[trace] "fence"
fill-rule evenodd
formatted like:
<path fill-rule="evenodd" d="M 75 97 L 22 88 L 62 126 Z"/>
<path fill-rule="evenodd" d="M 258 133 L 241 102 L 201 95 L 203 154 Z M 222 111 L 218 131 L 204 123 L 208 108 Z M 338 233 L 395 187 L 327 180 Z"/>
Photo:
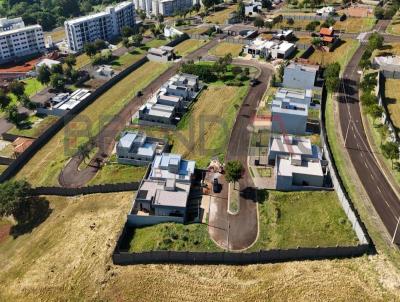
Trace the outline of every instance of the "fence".
<path fill-rule="evenodd" d="M 322 20 L 324 21 L 328 19 L 328 18 L 332 18 L 336 21 L 340 21 L 342 17 L 338 16 L 332 16 L 334 17 L 328 16 L 310 15 L 282 15 L 283 19 L 286 20 L 290 19 L 297 20 L 305 20 L 318 21 Z"/>
<path fill-rule="evenodd" d="M 93 92 L 84 100 L 59 119 L 52 125 L 38 138 L 0 175 L 0 183 L 9 179 L 17 173 L 47 142 L 76 116 L 105 92 L 135 70 L 142 66 L 148 61 L 147 57 L 143 57 L 143 58 L 134 63 L 118 74 L 105 83 Z M 167 44 L 167 46 L 174 46 L 187 39 L 189 37 L 185 34 Z"/>
<path fill-rule="evenodd" d="M 250 45 L 252 42 L 252 40 L 240 38 L 229 37 L 229 36 L 225 38 L 225 41 L 229 43 L 237 44 Z"/>
<path fill-rule="evenodd" d="M 139 182 L 133 182 L 131 183 L 120 183 L 112 184 L 96 185 L 84 187 L 76 188 L 54 187 L 38 187 L 31 189 L 30 194 L 33 196 L 45 195 L 68 196 L 73 196 L 90 194 L 101 193 L 107 193 L 129 191 L 136 191 L 139 187 Z"/>
<path fill-rule="evenodd" d="M 0 156 L 0 165 L 10 165 L 14 160 L 13 158 L 9 158 Z"/>

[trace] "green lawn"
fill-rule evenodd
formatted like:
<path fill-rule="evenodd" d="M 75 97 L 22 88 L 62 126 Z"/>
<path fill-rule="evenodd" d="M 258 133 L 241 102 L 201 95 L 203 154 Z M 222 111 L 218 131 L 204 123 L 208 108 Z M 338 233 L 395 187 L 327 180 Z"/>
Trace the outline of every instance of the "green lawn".
<path fill-rule="evenodd" d="M 130 243 L 130 252 L 139 252 L 157 250 L 184 251 L 218 251 L 220 250 L 209 237 L 208 232 L 207 224 L 190 224 L 186 225 L 175 223 L 163 223 L 158 225 L 136 228 L 134 231 L 133 237 Z"/>
<path fill-rule="evenodd" d="M 144 176 L 147 168 L 146 166 L 142 167 L 133 166 L 118 164 L 106 164 L 102 169 L 98 171 L 95 177 L 90 181 L 88 185 L 92 185 L 108 183 L 115 183 L 136 182 L 140 182 Z"/>
<path fill-rule="evenodd" d="M 193 52 L 199 48 L 204 45 L 209 41 L 205 40 L 201 40 L 190 39 L 186 40 L 177 45 L 174 49 L 175 53 L 180 56 L 184 56 L 192 52 Z"/>
<path fill-rule="evenodd" d="M 209 51 L 210 54 L 216 56 L 222 57 L 228 54 L 232 54 L 232 57 L 238 57 L 242 51 L 243 49 L 243 45 L 241 44 L 237 44 L 225 42 L 220 42 L 222 43 L 219 43 Z"/>
<path fill-rule="evenodd" d="M 400 13 L 398 12 L 392 19 L 392 20 L 387 29 L 387 32 L 391 34 L 398 35 L 400 35 Z"/>
<path fill-rule="evenodd" d="M 136 94 L 140 90 L 148 85 L 162 73 L 167 69 L 169 65 L 155 62 L 148 62 L 130 74 L 102 95 L 94 102 L 83 111 L 62 130 L 57 133 L 24 167 L 16 176 L 17 179 L 26 178 L 29 182 L 35 186 L 44 185 L 57 185 L 58 174 L 71 156 L 76 152 L 77 146 L 87 141 L 89 135 L 94 136 L 98 134 L 103 125 L 108 123 Z M 83 132 L 79 135 L 67 135 L 66 130 Z"/>
<path fill-rule="evenodd" d="M 31 97 L 42 90 L 45 87 L 35 78 L 30 78 L 22 80 L 23 83 L 25 83 L 25 92 L 27 96 Z M 9 95 L 12 99 L 13 102 L 16 102 L 17 100 L 16 96 L 11 93 L 9 93 Z"/>
<path fill-rule="evenodd" d="M 127 52 L 122 55 L 118 57 L 113 61 L 112 61 L 110 65 L 113 66 L 114 69 L 119 70 L 123 70 L 125 69 L 145 56 L 144 51 L 140 49 L 134 49 L 133 51 Z"/>
<path fill-rule="evenodd" d="M 259 206 L 259 215 L 260 231 L 258 240 L 251 250 L 265 249 L 306 247 L 348 245 L 356 245 L 358 240 L 344 212 L 334 191 L 294 192 L 259 191 L 258 196 L 261 203 Z"/>
<path fill-rule="evenodd" d="M 15 126 L 8 131 L 8 133 L 16 135 L 25 136 L 36 138 L 40 136 L 42 133 L 56 121 L 58 120 L 58 117 L 52 116 L 47 116 L 43 118 L 40 118 L 34 115 L 28 118 L 26 122 L 27 122 L 26 126 L 22 127 L 23 128 L 18 128 Z"/>

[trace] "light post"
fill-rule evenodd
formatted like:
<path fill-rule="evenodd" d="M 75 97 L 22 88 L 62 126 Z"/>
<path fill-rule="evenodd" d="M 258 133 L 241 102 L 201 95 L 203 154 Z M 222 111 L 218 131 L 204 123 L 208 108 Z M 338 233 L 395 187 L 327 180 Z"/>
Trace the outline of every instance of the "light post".
<path fill-rule="evenodd" d="M 394 244 L 394 241 L 396 236 L 400 221 L 400 215 L 397 221 L 396 227 L 393 235 L 391 243 Z"/>

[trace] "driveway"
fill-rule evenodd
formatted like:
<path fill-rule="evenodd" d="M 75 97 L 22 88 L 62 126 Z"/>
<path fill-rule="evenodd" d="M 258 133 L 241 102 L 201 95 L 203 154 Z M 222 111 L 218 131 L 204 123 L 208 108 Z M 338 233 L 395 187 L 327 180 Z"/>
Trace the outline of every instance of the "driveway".
<path fill-rule="evenodd" d="M 258 220 L 256 194 L 256 190 L 248 169 L 247 159 L 251 133 L 249 127 L 252 123 L 251 119 L 255 116 L 259 102 L 268 86 L 269 80 L 273 72 L 269 65 L 253 61 L 235 59 L 233 63 L 236 64 L 252 66 L 260 69 L 260 74 L 258 78 L 261 82 L 256 86 L 251 88 L 240 109 L 231 134 L 226 157 L 226 161 L 235 160 L 240 160 L 245 168 L 243 176 L 239 183 L 241 193 L 240 202 L 239 213 L 235 215 L 231 215 L 227 213 L 227 184 L 221 180 L 225 189 L 218 195 L 214 196 L 211 200 L 209 222 L 209 232 L 212 239 L 222 247 L 231 250 L 240 250 L 248 248 L 256 241 L 258 232 Z"/>

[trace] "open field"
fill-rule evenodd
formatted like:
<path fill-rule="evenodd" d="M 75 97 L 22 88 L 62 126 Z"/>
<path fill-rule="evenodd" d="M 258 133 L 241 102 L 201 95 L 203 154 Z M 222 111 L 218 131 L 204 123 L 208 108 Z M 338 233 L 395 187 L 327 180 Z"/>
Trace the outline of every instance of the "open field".
<path fill-rule="evenodd" d="M 212 156 L 221 156 L 225 154 L 230 132 L 235 120 L 237 112 L 242 102 L 248 91 L 247 85 L 239 87 L 233 86 L 227 86 L 220 83 L 215 84 L 210 84 L 206 90 L 202 92 L 199 98 L 194 104 L 190 111 L 182 120 L 178 126 L 178 130 L 173 137 L 173 145 L 172 152 L 181 154 L 186 158 L 196 161 L 197 167 L 206 167 Z"/>
<path fill-rule="evenodd" d="M 111 262 L 111 254 L 115 245 L 115 240 L 122 227 L 131 204 L 132 193 L 114 193 L 82 196 L 76 198 L 48 197 L 52 213 L 45 221 L 31 232 L 14 239 L 8 238 L 0 244 L 0 301 L 7 301 L 133 301 L 239 301 L 250 302 L 268 299 L 272 301 L 396 301 L 400 295 L 398 285 L 400 281 L 393 268 L 382 255 L 340 260 L 300 261 L 274 264 L 238 266 L 218 265 L 152 265 L 114 266 Z"/>
<path fill-rule="evenodd" d="M 227 8 L 220 11 L 212 12 L 211 10 L 209 13 L 210 15 L 206 17 L 205 21 L 208 23 L 220 24 L 223 25 L 228 18 L 231 13 L 236 11 L 237 7 L 237 5 L 231 5 L 231 6 Z"/>
<path fill-rule="evenodd" d="M 125 69 L 145 56 L 144 52 L 140 49 L 134 49 L 133 51 L 127 52 L 113 60 L 110 64 L 114 69 L 119 70 L 123 70 Z"/>
<path fill-rule="evenodd" d="M 400 43 L 385 43 L 385 45 L 379 50 L 375 50 L 372 55 L 372 57 L 379 56 L 388 56 L 395 55 L 399 56 L 400 54 Z"/>
<path fill-rule="evenodd" d="M 196 34 L 201 35 L 207 32 L 209 28 L 210 27 L 202 26 L 200 27 L 194 27 L 184 30 L 185 33 L 190 34 Z"/>
<path fill-rule="evenodd" d="M 243 49 L 243 45 L 241 44 L 237 44 L 225 42 L 221 42 L 210 50 L 209 53 L 216 56 L 222 57 L 230 53 L 230 55 L 231 53 L 233 58 L 239 56 Z"/>
<path fill-rule="evenodd" d="M 394 124 L 394 126 L 398 129 L 400 129 L 400 92 L 399 94 L 400 80 L 398 79 L 389 79 L 389 78 L 385 80 L 385 95 L 384 102 L 386 103 L 389 113 L 390 116 Z"/>
<path fill-rule="evenodd" d="M 288 192 L 260 191 L 259 194 L 261 205 L 259 206 L 260 228 L 260 232 L 258 240 L 252 250 L 278 248 L 312 247 L 321 246 L 352 245 L 357 245 L 357 238 L 337 198 L 336 192 L 332 191 L 298 192 Z"/>
<path fill-rule="evenodd" d="M 146 166 L 142 167 L 133 166 L 118 164 L 106 164 L 102 169 L 98 171 L 94 178 L 87 184 L 90 185 L 109 183 L 119 183 L 141 181 L 145 173 L 147 168 Z"/>
<path fill-rule="evenodd" d="M 220 250 L 209 237 L 208 230 L 208 226 L 205 224 L 190 224 L 186 225 L 175 223 L 164 223 L 156 225 L 133 229 L 133 237 L 130 243 L 130 252 L 139 252 L 157 250 L 188 251 L 220 251 Z"/>
<path fill-rule="evenodd" d="M 103 125 L 107 123 L 135 96 L 136 92 L 144 88 L 168 68 L 167 64 L 152 62 L 148 62 L 130 74 L 110 89 L 89 106 L 74 119 L 69 125 L 54 136 L 24 167 L 18 174 L 16 178 L 25 178 L 34 186 L 47 184 L 48 185 L 58 185 L 58 175 L 65 163 L 74 153 L 78 145 L 85 142 L 88 138 L 88 134 L 94 136 L 98 134 Z M 71 133 L 81 132 L 77 135 L 67 134 L 68 130 Z"/>
<path fill-rule="evenodd" d="M 337 62 L 341 65 L 341 70 L 343 70 L 347 63 L 351 58 L 354 53 L 358 47 L 359 43 L 355 40 L 342 40 L 342 44 L 331 52 L 326 52 L 319 50 L 315 50 L 308 59 L 310 63 L 317 64 L 326 65 Z"/>
<path fill-rule="evenodd" d="M 368 18 L 364 17 L 364 18 L 349 17 L 345 19 L 347 20 L 341 21 L 337 21 L 333 26 L 335 30 L 344 30 L 345 32 L 352 33 L 356 33 L 365 32 L 371 30 L 375 24 L 375 19 L 373 18 Z"/>
<path fill-rule="evenodd" d="M 54 43 L 57 42 L 64 40 L 66 38 L 65 34 L 65 30 L 62 26 L 61 28 L 56 29 L 50 32 L 46 32 L 44 33 L 44 37 L 51 36 Z"/>
<path fill-rule="evenodd" d="M 15 126 L 8 131 L 7 133 L 23 136 L 26 136 L 35 138 L 39 137 L 42 133 L 56 121 L 58 120 L 58 117 L 52 116 L 47 116 L 43 118 L 40 118 L 36 116 L 30 116 L 28 119 L 30 126 L 25 127 L 20 129 Z"/>
<path fill-rule="evenodd" d="M 399 12 L 393 17 L 391 22 L 387 28 L 387 32 L 391 34 L 398 35 L 400 35 L 400 14 Z"/>
<path fill-rule="evenodd" d="M 189 39 L 180 43 L 174 48 L 174 52 L 178 55 L 180 56 L 184 56 L 196 50 L 207 43 L 209 41 L 205 40 L 201 40 Z"/>

